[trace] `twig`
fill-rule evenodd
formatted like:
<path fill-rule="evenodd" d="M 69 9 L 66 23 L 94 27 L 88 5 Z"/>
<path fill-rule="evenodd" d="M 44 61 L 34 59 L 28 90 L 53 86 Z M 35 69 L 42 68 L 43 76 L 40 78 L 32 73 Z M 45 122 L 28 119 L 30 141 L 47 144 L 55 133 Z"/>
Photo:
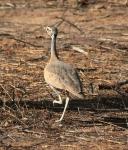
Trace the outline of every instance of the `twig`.
<path fill-rule="evenodd" d="M 13 141 L 17 141 L 12 137 L 10 137 L 12 136 L 8 134 L 7 137 L 8 137 Z"/>
<path fill-rule="evenodd" d="M 79 47 L 72 45 L 71 44 L 71 48 L 74 50 L 84 54 L 86 56 L 88 56 L 88 52 L 86 52 L 82 49 Z"/>
<path fill-rule="evenodd" d="M 35 47 L 41 48 L 45 46 L 41 45 L 37 45 L 24 41 L 20 39 L 18 39 L 14 37 L 11 38 L 19 42 L 21 42 L 28 45 Z"/>
<path fill-rule="evenodd" d="M 55 24 L 56 27 L 58 27 L 65 21 L 63 20 L 60 21 Z M 62 16 L 60 17 L 63 18 L 65 17 L 65 14 L 68 9 L 66 8 L 63 12 Z"/>
<path fill-rule="evenodd" d="M 14 118 L 23 125 L 27 125 L 17 117 L 11 113 L 6 110 L 5 112 L 10 116 Z"/>
<path fill-rule="evenodd" d="M 14 86 L 16 85 L 9 84 L 12 88 L 23 93 L 24 95 L 26 92 L 25 88 L 19 89 L 21 88 Z"/>
<path fill-rule="evenodd" d="M 34 62 L 45 60 L 47 60 L 47 56 L 40 56 L 42 57 L 32 58 L 27 60 L 27 61 Z"/>
<path fill-rule="evenodd" d="M 62 20 L 64 21 L 62 22 L 65 22 L 77 29 L 80 33 L 85 34 L 81 29 L 74 24 L 72 23 L 68 20 L 62 17 L 55 17 Z"/>
<path fill-rule="evenodd" d="M 10 34 L 9 34 L 4 33 L 0 34 L 0 36 L 5 36 L 15 40 L 22 43 L 33 46 L 34 47 L 36 47 L 41 48 L 45 46 L 41 45 L 36 45 L 25 41 L 17 38 Z"/>
<path fill-rule="evenodd" d="M 100 140 L 104 140 L 110 142 L 118 144 L 121 144 L 122 142 L 117 141 L 109 139 L 105 138 L 107 137 L 104 138 L 99 136 L 99 138 L 94 137 L 96 136 L 91 136 L 85 135 L 84 137 L 71 135 L 66 134 L 66 137 L 73 137 L 79 140 L 83 140 L 89 142 L 90 140 L 93 141 L 91 140 L 96 141 L 98 141 L 100 138 Z"/>
<path fill-rule="evenodd" d="M 45 133 L 37 132 L 31 130 L 25 129 L 21 129 L 22 132 L 34 134 L 39 135 L 45 135 Z"/>
<path fill-rule="evenodd" d="M 97 71 L 97 68 L 75 68 L 79 71 L 84 72 L 92 72 Z"/>
<path fill-rule="evenodd" d="M 108 122 L 100 120 L 98 120 L 99 122 L 113 126 L 121 129 L 126 130 L 126 128 L 124 128 L 115 124 Z"/>
<path fill-rule="evenodd" d="M 3 86 L 4 85 L 0 84 L 1 87 L 5 92 L 11 100 L 11 101 L 15 102 L 14 101 L 12 98 Z"/>
<path fill-rule="evenodd" d="M 115 91 L 119 94 L 123 96 L 127 96 L 128 98 L 128 93 L 125 92 L 119 88 L 116 88 Z"/>

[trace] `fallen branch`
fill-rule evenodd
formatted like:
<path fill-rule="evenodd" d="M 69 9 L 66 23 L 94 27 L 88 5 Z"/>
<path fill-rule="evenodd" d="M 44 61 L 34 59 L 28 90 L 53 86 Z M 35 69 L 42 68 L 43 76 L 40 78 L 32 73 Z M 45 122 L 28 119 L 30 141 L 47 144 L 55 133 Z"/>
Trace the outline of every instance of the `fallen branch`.
<path fill-rule="evenodd" d="M 114 83 L 101 83 L 99 86 L 99 90 L 108 89 L 108 90 L 111 89 L 118 89 L 122 86 L 128 84 L 128 80 L 123 80 L 125 81 L 121 81 Z"/>
<path fill-rule="evenodd" d="M 119 94 L 123 96 L 128 96 L 128 95 L 127 91 L 123 91 L 121 88 L 120 90 L 121 86 L 128 84 L 128 80 L 123 80 L 125 81 L 119 81 L 115 83 L 107 83 L 109 82 L 105 83 L 101 83 L 99 86 L 99 90 L 106 90 L 104 89 L 110 90 L 114 90 Z"/>

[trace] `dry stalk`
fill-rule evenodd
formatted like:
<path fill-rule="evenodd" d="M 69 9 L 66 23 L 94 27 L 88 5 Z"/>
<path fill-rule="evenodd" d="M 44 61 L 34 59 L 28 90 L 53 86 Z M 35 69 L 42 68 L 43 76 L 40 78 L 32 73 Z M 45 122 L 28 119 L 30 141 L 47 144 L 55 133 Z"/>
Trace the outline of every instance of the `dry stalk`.
<path fill-rule="evenodd" d="M 26 126 L 26 124 L 13 114 L 12 113 L 11 114 L 9 110 L 9 112 L 6 110 L 4 110 L 8 115 L 16 119 L 17 121 Z"/>
<path fill-rule="evenodd" d="M 14 101 L 11 96 L 10 96 L 8 92 L 1 83 L 0 85 L 2 89 L 3 89 L 10 99 L 12 101 Z"/>

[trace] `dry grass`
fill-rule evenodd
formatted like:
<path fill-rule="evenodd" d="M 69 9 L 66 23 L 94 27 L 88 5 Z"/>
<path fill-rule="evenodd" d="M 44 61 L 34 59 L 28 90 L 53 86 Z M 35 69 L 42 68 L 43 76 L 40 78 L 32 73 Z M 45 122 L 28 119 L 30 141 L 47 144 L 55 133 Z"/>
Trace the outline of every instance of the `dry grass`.
<path fill-rule="evenodd" d="M 127 150 L 128 140 L 127 132 L 128 116 L 127 109 L 128 107 L 127 96 L 121 95 L 114 90 L 99 90 L 97 86 L 101 83 L 115 83 L 118 81 L 128 80 L 128 24 L 127 26 L 128 19 L 127 15 L 128 11 L 125 1 L 101 1 L 97 0 L 94 4 L 88 1 L 88 4 L 82 8 L 76 9 L 72 8 L 68 2 L 65 2 L 65 7 L 59 7 L 55 1 L 44 2 L 32 0 L 28 2 L 21 0 L 12 2 L 5 0 L 0 2 L 0 77 L 0 150 L 7 149 L 11 150 L 14 149 L 40 149 L 71 149 L 69 150 L 80 149 L 103 150 L 116 149 Z M 53 25 L 61 21 L 64 17 L 63 23 L 59 27 L 59 34 L 57 43 L 57 47 L 59 51 L 60 58 L 66 62 L 70 63 L 80 70 L 79 73 L 84 85 L 84 91 L 86 95 L 86 101 L 80 101 L 75 99 L 70 102 L 69 107 L 62 124 L 56 124 L 55 120 L 60 117 L 63 107 L 64 106 L 52 106 L 52 101 L 55 96 L 51 90 L 49 89 L 44 81 L 43 74 L 44 67 L 49 57 L 49 44 L 50 40 L 43 29 L 44 26 L 49 25 Z M 85 51 L 89 55 L 87 56 L 73 50 L 73 46 L 77 47 Z M 127 94 L 128 90 L 128 85 L 126 84 L 120 88 Z"/>

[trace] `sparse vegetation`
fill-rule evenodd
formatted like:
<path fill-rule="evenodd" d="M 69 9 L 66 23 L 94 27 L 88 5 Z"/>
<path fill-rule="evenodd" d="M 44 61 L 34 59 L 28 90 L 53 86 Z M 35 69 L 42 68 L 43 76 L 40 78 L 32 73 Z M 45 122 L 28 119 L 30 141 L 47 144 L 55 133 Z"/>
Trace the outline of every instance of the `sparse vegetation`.
<path fill-rule="evenodd" d="M 72 149 L 112 150 L 121 149 L 126 150 L 128 146 L 128 137 L 127 133 L 128 123 L 128 23 L 128 8 L 126 0 L 88 0 L 86 4 L 82 1 L 74 1 L 72 6 L 72 1 L 65 1 L 58 5 L 58 1 L 52 0 L 48 1 L 44 0 L 33 0 L 29 1 L 21 0 L 1 0 L 0 3 L 0 150 L 8 149 L 10 150 L 33 149 L 37 150 L 44 149 L 52 150 L 57 149 Z M 74 98 L 70 103 L 63 122 L 60 124 L 54 123 L 62 112 L 62 106 L 58 105 L 53 106 L 52 102 L 55 97 L 54 93 L 48 88 L 43 78 L 43 70 L 46 63 L 48 61 L 49 55 L 50 40 L 43 28 L 48 25 L 54 25 L 58 23 L 59 34 L 57 44 L 60 57 L 66 62 L 73 64 L 78 70 L 83 82 L 85 95 L 87 95 L 85 101 L 81 101 Z"/>

